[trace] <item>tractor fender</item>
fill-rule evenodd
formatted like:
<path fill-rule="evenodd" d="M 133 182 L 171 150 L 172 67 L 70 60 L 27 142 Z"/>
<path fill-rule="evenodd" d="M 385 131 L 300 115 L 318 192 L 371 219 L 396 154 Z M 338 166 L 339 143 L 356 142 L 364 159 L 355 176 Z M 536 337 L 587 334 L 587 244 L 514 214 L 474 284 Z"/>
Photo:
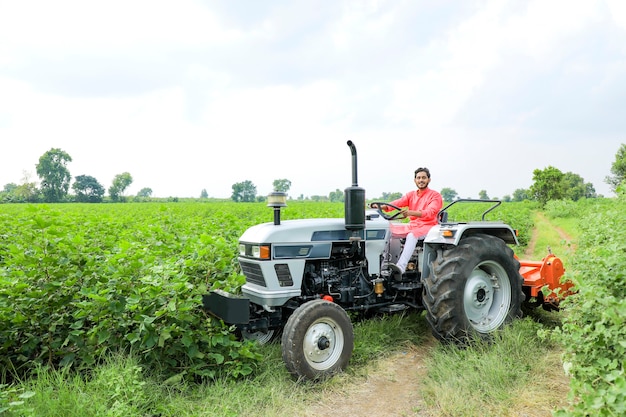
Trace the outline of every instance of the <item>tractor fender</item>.
<path fill-rule="evenodd" d="M 424 241 L 424 259 L 422 267 L 422 275 L 427 277 L 430 273 L 430 266 L 432 262 L 436 257 L 437 250 L 443 247 L 450 246 L 458 246 L 460 241 L 464 238 L 478 234 L 491 235 L 499 238 L 507 244 L 517 245 L 519 244 L 516 231 L 508 225 L 504 223 L 490 221 L 486 222 L 480 222 L 458 223 L 449 223 L 439 224 L 431 228 Z"/>

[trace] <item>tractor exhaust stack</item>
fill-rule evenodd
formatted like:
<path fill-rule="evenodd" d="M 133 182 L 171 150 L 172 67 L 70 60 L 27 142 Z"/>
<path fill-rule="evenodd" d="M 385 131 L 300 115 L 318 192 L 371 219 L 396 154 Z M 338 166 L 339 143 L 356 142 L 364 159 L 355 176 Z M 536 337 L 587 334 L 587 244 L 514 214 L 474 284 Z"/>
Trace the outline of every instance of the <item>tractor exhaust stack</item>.
<path fill-rule="evenodd" d="M 347 144 L 350 148 L 352 156 L 352 186 L 345 189 L 345 225 L 346 229 L 356 231 L 365 229 L 365 189 L 358 187 L 357 174 L 357 153 L 356 148 L 352 141 L 348 140 Z"/>

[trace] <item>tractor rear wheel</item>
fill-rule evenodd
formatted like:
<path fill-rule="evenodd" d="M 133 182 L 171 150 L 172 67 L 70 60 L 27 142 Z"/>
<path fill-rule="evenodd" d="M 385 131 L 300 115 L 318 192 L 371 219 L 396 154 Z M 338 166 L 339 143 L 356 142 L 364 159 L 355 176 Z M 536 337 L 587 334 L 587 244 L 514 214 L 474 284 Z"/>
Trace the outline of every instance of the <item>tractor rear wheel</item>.
<path fill-rule="evenodd" d="M 283 360 L 289 372 L 298 379 L 319 380 L 332 375 L 346 368 L 350 359 L 354 344 L 354 335 L 352 323 L 345 310 L 338 305 L 322 299 L 307 302 L 295 310 L 288 320 L 283 330 L 282 341 L 282 354 Z"/>
<path fill-rule="evenodd" d="M 499 329 L 516 317 L 522 317 L 521 305 L 525 297 L 522 290 L 523 279 L 519 272 L 520 265 L 513 252 L 501 239 L 490 235 L 478 234 L 461 239 L 458 246 L 437 251 L 437 257 L 431 262 L 429 275 L 424 280 L 423 301 L 427 311 L 427 319 L 432 329 L 433 335 L 440 340 L 463 344 L 475 335 L 486 337 L 491 333 Z"/>

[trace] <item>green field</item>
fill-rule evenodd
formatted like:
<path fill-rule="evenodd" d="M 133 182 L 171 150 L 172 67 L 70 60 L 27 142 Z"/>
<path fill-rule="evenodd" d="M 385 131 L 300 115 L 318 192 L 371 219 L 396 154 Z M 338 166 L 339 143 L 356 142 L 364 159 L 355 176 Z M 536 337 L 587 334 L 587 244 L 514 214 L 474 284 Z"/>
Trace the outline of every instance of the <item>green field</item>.
<path fill-rule="evenodd" d="M 424 399 L 425 408 L 406 415 L 470 415 L 481 408 L 485 415 L 504 415 L 505 410 L 541 410 L 553 410 L 566 404 L 565 394 L 556 399 L 548 394 L 551 381 L 562 376 L 560 339 L 580 342 L 572 323 L 560 324 L 564 313 L 541 314 L 521 321 L 496 344 L 460 351 L 442 347 L 430 348 L 423 316 L 393 317 L 354 324 L 357 342 L 348 373 L 318 385 L 296 384 L 286 375 L 277 346 L 260 346 L 238 340 L 223 325 L 205 315 L 200 308 L 201 296 L 213 287 L 235 291 L 243 282 L 236 259 L 238 237 L 251 225 L 272 220 L 272 211 L 262 203 L 187 202 L 183 203 L 0 205 L 0 354 L 3 382 L 0 410 L 17 415 L 63 415 L 161 415 L 305 415 L 307 407 L 327 395 L 342 396 L 342 390 L 365 377 L 374 365 L 401 350 L 427 348 L 433 352 L 424 361 L 427 370 L 420 386 L 415 388 Z M 618 268 L 622 259 L 613 255 L 624 249 L 614 240 L 625 235 L 623 222 L 614 225 L 611 233 L 587 228 L 590 222 L 600 222 L 604 229 L 623 214 L 624 201 L 597 200 L 546 208 L 539 230 L 540 245 L 548 244 L 557 255 L 567 252 L 567 273 L 580 284 L 596 285 L 589 275 L 597 265 L 589 265 L 589 256 L 582 257 L 554 230 L 565 230 L 577 246 L 594 244 L 591 235 L 604 240 L 592 250 L 609 267 Z M 537 221 L 537 206 L 524 203 L 504 203 L 487 219 L 505 221 L 520 231 L 521 254 L 530 241 Z M 282 219 L 344 216 L 342 203 L 289 202 Z M 580 363 L 578 353 L 565 352 L 573 356 L 574 376 L 577 369 L 597 369 L 599 365 Z M 515 355 L 516 361 L 493 366 L 504 353 L 499 348 Z M 579 323 L 577 314 L 588 314 L 579 304 L 571 305 L 573 323 Z M 483 367 L 481 382 L 464 377 L 477 367 Z M 576 379 L 572 386 L 576 393 L 587 393 L 587 386 Z M 623 381 L 623 369 L 612 368 L 613 381 Z M 471 402 L 454 394 L 466 390 L 475 394 Z M 602 318 L 608 325 L 623 316 L 617 308 L 615 317 Z M 607 331 L 604 337 L 609 340 L 622 334 Z M 613 311 L 609 301 L 605 300 L 606 311 Z"/>

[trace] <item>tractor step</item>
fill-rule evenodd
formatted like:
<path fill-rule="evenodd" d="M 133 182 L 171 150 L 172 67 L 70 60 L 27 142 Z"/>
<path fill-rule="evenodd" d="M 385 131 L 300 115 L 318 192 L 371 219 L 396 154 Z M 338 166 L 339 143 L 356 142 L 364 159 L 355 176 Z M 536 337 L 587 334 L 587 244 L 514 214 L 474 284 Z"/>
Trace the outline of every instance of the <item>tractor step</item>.
<path fill-rule="evenodd" d="M 401 282 L 397 283 L 394 283 L 390 286 L 394 289 L 398 291 L 413 291 L 411 290 L 421 289 L 423 286 L 421 282 Z"/>
<path fill-rule="evenodd" d="M 387 313 L 396 313 L 408 309 L 409 307 L 403 304 L 393 304 L 386 306 L 382 307 L 379 311 Z"/>

